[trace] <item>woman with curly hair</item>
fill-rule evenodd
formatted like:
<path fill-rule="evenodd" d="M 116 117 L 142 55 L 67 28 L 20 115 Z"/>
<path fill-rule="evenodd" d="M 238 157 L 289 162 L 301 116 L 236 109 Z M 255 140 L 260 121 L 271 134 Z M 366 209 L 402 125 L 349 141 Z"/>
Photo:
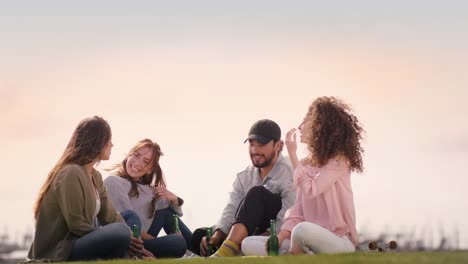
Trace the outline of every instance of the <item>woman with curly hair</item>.
<path fill-rule="evenodd" d="M 319 97 L 312 103 L 302 123 L 298 129 L 301 134 L 300 141 L 306 144 L 309 153 L 307 157 L 299 160 L 296 153 L 297 149 L 296 135 L 297 129 L 292 129 L 287 133 L 285 142 L 291 162 L 295 170 L 294 181 L 297 191 L 295 204 L 286 212 L 284 222 L 278 235 L 278 239 L 281 246 L 279 253 L 302 254 L 354 252 L 357 241 L 357 234 L 355 224 L 355 211 L 351 186 L 351 172 L 363 172 L 362 154 L 363 150 L 360 143 L 363 137 L 364 130 L 348 105 L 335 97 Z M 257 237 L 244 242 L 242 249 L 245 255 L 266 255 L 265 244 L 267 240 L 259 241 Z"/>

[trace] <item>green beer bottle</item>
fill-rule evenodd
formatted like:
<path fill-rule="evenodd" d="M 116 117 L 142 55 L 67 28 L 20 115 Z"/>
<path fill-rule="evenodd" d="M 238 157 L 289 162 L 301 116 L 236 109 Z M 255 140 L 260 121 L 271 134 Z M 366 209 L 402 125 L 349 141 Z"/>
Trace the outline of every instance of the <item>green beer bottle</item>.
<path fill-rule="evenodd" d="M 270 222 L 270 236 L 267 243 L 268 253 L 269 256 L 278 256 L 279 254 L 279 242 L 276 233 L 276 221 L 273 219 L 271 219 Z"/>
<path fill-rule="evenodd" d="M 175 214 L 173 214 L 173 233 L 180 234 L 181 232 L 179 228 L 179 219 L 177 215 Z"/>
<path fill-rule="evenodd" d="M 135 238 L 139 238 L 140 234 L 139 226 L 135 224 L 132 227 L 132 231 L 134 239 Z M 135 255 L 135 257 L 140 258 L 142 258 L 142 256 L 141 252 L 137 252 Z"/>
<path fill-rule="evenodd" d="M 208 242 L 211 240 L 212 234 L 212 227 L 208 227 L 206 231 L 206 241 L 208 248 L 207 255 L 209 256 L 213 254 L 214 253 L 214 249 L 212 245 Z"/>

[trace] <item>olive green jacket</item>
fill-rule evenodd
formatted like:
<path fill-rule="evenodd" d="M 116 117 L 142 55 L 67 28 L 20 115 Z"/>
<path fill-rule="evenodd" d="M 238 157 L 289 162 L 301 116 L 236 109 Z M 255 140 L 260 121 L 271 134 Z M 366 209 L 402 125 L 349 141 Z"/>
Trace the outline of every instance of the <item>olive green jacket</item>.
<path fill-rule="evenodd" d="M 79 238 L 96 229 L 93 223 L 93 218 L 96 208 L 96 198 L 93 184 L 84 167 L 74 164 L 70 164 L 65 166 L 59 171 L 45 195 L 40 207 L 36 223 L 35 236 L 28 255 L 29 259 L 60 261 L 67 260 L 70 256 L 74 241 Z M 117 222 L 124 222 L 119 213 L 115 210 L 110 201 L 100 173 L 95 171 L 93 178 L 100 197 L 101 207 L 97 217 L 101 225 Z"/>

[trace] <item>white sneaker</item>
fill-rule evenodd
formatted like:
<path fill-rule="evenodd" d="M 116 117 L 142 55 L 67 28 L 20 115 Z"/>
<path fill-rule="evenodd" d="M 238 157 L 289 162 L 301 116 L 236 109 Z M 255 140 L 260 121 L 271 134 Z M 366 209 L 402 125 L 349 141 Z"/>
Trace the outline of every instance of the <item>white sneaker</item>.
<path fill-rule="evenodd" d="M 201 257 L 197 255 L 189 250 L 186 250 L 186 253 L 181 257 L 184 258 L 198 258 Z"/>

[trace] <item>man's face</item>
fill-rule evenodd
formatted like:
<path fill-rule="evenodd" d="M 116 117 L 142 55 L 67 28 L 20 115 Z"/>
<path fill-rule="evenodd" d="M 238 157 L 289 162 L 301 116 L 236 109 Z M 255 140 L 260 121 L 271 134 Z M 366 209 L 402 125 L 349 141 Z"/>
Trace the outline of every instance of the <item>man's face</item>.
<path fill-rule="evenodd" d="M 272 162 L 272 161 L 276 159 L 277 154 L 277 150 L 276 150 L 274 141 L 272 139 L 269 143 L 265 144 L 262 144 L 255 140 L 250 139 L 249 142 L 249 152 L 252 163 L 255 167 L 259 168 L 263 168 L 269 166 Z"/>

